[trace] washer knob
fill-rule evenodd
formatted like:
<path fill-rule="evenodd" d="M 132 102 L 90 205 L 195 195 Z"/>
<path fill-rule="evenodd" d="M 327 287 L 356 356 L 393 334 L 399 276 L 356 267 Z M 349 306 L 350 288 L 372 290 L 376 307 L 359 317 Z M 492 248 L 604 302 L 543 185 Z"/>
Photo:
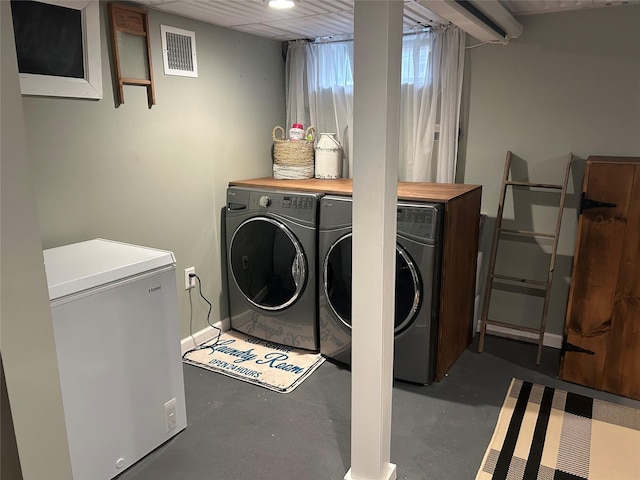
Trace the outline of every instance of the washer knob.
<path fill-rule="evenodd" d="M 271 200 L 269 196 L 265 195 L 264 195 L 260 197 L 259 204 L 263 207 L 267 207 L 271 204 Z"/>

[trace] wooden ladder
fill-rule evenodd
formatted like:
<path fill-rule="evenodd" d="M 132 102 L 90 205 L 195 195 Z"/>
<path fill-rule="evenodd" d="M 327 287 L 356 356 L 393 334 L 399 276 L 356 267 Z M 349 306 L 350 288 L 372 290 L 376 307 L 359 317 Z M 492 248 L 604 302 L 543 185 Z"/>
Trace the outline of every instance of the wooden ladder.
<path fill-rule="evenodd" d="M 489 262 L 486 288 L 481 319 L 478 352 L 483 351 L 487 325 L 492 325 L 536 334 L 538 335 L 536 364 L 540 366 L 544 335 L 545 331 L 558 242 L 572 157 L 571 152 L 567 156 L 567 161 L 563 183 L 559 184 L 535 183 L 508 180 L 511 164 L 512 153 L 508 150 L 503 175 L 501 194 L 496 219 Z M 561 193 L 555 230 L 554 234 L 502 228 L 503 211 L 507 187 L 518 187 L 559 190 Z M 543 281 L 498 274 L 494 273 L 498 246 L 502 233 L 513 235 L 546 238 L 553 239 L 553 244 L 548 272 L 547 280 Z M 488 319 L 489 308 L 494 279 L 546 288 L 541 320 L 539 328 L 527 327 Z"/>

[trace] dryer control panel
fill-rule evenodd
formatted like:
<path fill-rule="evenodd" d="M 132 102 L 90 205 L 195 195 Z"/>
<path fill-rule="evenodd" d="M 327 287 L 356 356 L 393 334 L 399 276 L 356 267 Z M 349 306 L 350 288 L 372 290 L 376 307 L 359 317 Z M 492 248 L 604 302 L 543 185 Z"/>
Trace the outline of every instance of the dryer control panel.
<path fill-rule="evenodd" d="M 414 205 L 409 206 L 398 204 L 397 211 L 397 228 L 398 232 L 407 234 L 429 240 L 437 240 L 439 231 L 439 208 L 435 205 L 426 205 L 422 206 Z"/>
<path fill-rule="evenodd" d="M 297 196 L 293 195 L 284 195 L 283 198 L 282 208 L 287 209 L 295 209 L 310 210 L 314 208 L 316 199 L 314 198 Z"/>

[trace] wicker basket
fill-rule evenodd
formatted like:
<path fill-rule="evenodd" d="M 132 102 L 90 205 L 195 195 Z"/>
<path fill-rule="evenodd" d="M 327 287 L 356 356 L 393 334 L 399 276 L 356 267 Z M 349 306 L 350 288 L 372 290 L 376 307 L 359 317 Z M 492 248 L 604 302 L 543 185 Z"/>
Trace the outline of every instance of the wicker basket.
<path fill-rule="evenodd" d="M 289 141 L 285 139 L 285 132 L 282 127 L 278 126 L 273 128 L 272 136 L 274 144 L 273 155 L 273 177 L 277 179 L 306 179 L 314 177 L 314 153 L 315 129 L 311 126 L 307 128 L 304 140 L 296 141 Z"/>

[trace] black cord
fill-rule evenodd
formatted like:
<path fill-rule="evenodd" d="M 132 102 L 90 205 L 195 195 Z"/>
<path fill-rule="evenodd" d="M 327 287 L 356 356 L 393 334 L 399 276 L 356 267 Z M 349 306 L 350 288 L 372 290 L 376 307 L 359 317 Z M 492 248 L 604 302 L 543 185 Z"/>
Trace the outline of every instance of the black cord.
<path fill-rule="evenodd" d="M 209 305 L 209 308 L 207 316 L 207 324 L 218 331 L 215 341 L 211 345 L 208 341 L 196 347 L 185 352 L 182 357 L 184 359 L 186 355 L 190 353 L 201 349 L 210 348 L 216 345 L 219 341 L 222 330 L 218 327 L 210 323 L 210 317 L 212 309 L 212 305 L 207 298 L 203 295 L 202 290 L 202 286 L 200 278 L 194 273 L 189 273 L 189 278 L 194 277 L 197 279 L 198 285 L 199 294 L 204 301 Z"/>

